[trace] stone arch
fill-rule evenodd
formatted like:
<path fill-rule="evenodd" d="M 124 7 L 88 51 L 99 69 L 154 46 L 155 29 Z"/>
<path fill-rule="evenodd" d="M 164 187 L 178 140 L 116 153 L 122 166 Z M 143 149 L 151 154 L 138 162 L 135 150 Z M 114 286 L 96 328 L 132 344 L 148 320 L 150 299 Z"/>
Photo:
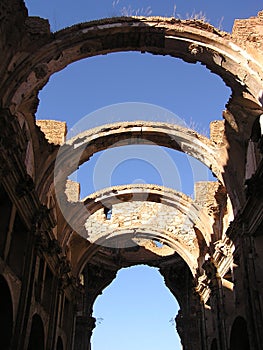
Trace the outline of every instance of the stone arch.
<path fill-rule="evenodd" d="M 262 72 L 258 63 L 250 56 L 233 42 L 230 37 L 219 31 L 209 24 L 191 20 L 181 20 L 173 18 L 151 17 L 125 17 L 120 18 L 111 18 L 83 23 L 61 30 L 51 35 L 46 32 L 46 41 L 35 44 L 34 51 L 29 52 L 17 69 L 13 69 L 5 87 L 6 91 L 3 99 L 4 105 L 11 104 L 16 109 L 23 103 L 37 94 L 40 89 L 45 85 L 52 74 L 62 69 L 71 63 L 81 59 L 107 53 L 123 51 L 138 51 L 171 56 L 180 58 L 190 63 L 200 62 L 213 72 L 221 76 L 225 83 L 231 87 L 235 95 L 247 90 L 254 97 L 260 97 Z M 20 82 L 19 87 L 12 79 L 13 73 Z"/>
<path fill-rule="evenodd" d="M 183 259 L 178 254 L 170 265 L 166 263 L 162 266 L 155 264 L 150 264 L 146 262 L 143 264 L 152 267 L 159 267 L 159 271 L 164 278 L 165 284 L 177 301 L 180 307 L 179 316 L 179 320 L 176 316 L 176 327 L 181 340 L 185 347 L 190 346 L 198 349 L 201 343 L 200 334 L 200 330 L 198 326 L 199 318 L 201 314 L 199 302 L 193 287 L 194 279 L 189 267 Z M 100 259 L 97 264 L 89 263 L 83 268 L 85 294 L 89 295 L 88 302 L 85 309 L 87 320 L 85 324 L 87 327 L 89 324 L 89 332 L 85 327 L 85 337 L 82 332 L 82 342 L 88 342 L 95 326 L 94 318 L 91 316 L 93 311 L 93 306 L 96 299 L 109 284 L 115 279 L 117 271 L 122 268 L 130 266 L 141 265 L 139 262 L 126 266 L 122 264 L 118 266 L 114 269 L 107 264 L 103 266 L 103 259 Z M 195 337 L 188 337 L 187 333 L 183 332 L 183 324 L 192 335 L 195 334 Z M 189 308 L 196 310 L 196 314 L 189 317 Z M 76 338 L 77 342 L 81 338 L 77 336 Z"/>
<path fill-rule="evenodd" d="M 44 176 L 37 186 L 43 194 L 53 180 L 53 170 L 55 166 L 55 189 L 60 196 L 62 192 L 61 185 L 63 187 L 67 177 L 78 168 L 78 166 L 85 162 L 96 152 L 107 149 L 109 147 L 118 147 L 123 146 L 132 142 L 135 144 L 139 143 L 141 144 L 152 145 L 156 144 L 181 151 L 196 158 L 210 168 L 222 183 L 223 181 L 222 175 L 224 171 L 220 160 L 225 152 L 225 146 L 216 147 L 211 140 L 197 133 L 193 130 L 170 124 L 157 122 L 153 123 L 137 121 L 138 122 L 115 123 L 111 125 L 102 126 L 82 133 L 71 139 L 62 146 L 57 154 L 54 154 L 52 160 L 49 159 L 43 169 Z"/>
<path fill-rule="evenodd" d="M 0 348 L 4 350 L 8 350 L 10 347 L 11 342 L 12 338 L 13 328 L 13 304 L 11 295 L 9 287 L 7 282 L 4 277 L 0 274 L 0 327 L 1 331 L 0 342 Z"/>
<path fill-rule="evenodd" d="M 43 322 L 41 318 L 38 314 L 34 314 L 32 318 L 31 330 L 30 333 L 28 347 L 27 349 L 29 350 L 33 350 L 37 349 L 40 350 L 44 350 L 45 348 L 45 335 Z"/>
<path fill-rule="evenodd" d="M 180 151 L 197 159 L 209 168 L 222 183 L 224 183 L 223 176 L 224 169 L 221 160 L 227 148 L 222 144 L 218 146 L 211 140 L 193 130 L 172 124 L 156 122 L 135 121 L 133 122 L 127 122 L 104 125 L 84 132 L 65 142 L 58 151 L 53 153 L 52 157 L 48 159 L 42 167 L 42 177 L 37 185 L 42 194 L 48 191 L 54 176 L 54 167 L 56 167 L 55 174 L 60 182 L 60 178 L 64 179 L 78 168 L 82 164 L 89 160 L 90 157 L 97 152 L 104 150 L 110 147 L 119 147 L 131 144 L 158 145 Z"/>
<path fill-rule="evenodd" d="M 202 235 L 203 244 L 208 247 L 211 241 L 212 223 L 211 219 L 199 204 L 189 197 L 181 193 L 161 186 L 151 185 L 134 185 L 116 186 L 97 192 L 78 203 L 73 203 L 73 205 L 69 210 L 70 216 L 67 221 L 70 226 L 70 233 L 72 228 L 86 239 L 82 243 L 76 238 L 76 234 L 70 237 L 64 230 L 64 238 L 63 245 L 69 244 L 71 248 L 72 264 L 80 271 L 87 261 L 93 257 L 99 250 L 103 246 L 112 246 L 114 239 L 126 240 L 123 248 L 128 248 L 134 245 L 131 240 L 135 238 L 153 241 L 155 240 L 163 242 L 166 248 L 162 250 L 157 247 L 143 246 L 152 252 L 152 260 L 155 254 L 160 261 L 160 256 L 167 257 L 172 256 L 175 252 L 182 256 L 189 266 L 194 276 L 198 267 L 197 262 L 200 255 L 200 237 L 197 237 L 195 227 Z M 152 206 L 149 211 L 155 213 L 153 217 L 148 224 L 142 224 L 143 217 L 126 218 L 130 221 L 130 226 L 126 228 L 121 225 L 118 221 L 118 214 L 114 215 L 115 210 L 120 210 L 120 205 L 123 212 L 128 213 L 132 212 L 136 214 L 136 210 L 142 214 L 141 207 Z M 105 206 L 113 208 L 113 216 L 111 221 L 106 219 L 104 210 Z M 171 220 L 170 226 L 166 224 L 162 226 L 162 215 L 168 211 Z M 98 233 L 105 225 L 105 229 L 101 230 L 106 233 L 98 237 L 96 229 L 97 226 Z M 94 245 L 88 245 L 87 240 L 97 244 Z M 173 224 L 174 217 L 178 217 L 177 221 Z M 133 205 L 133 209 L 124 207 Z M 75 253 L 75 244 L 78 248 Z M 187 242 L 184 240 L 187 235 Z M 112 222 L 114 227 L 111 227 Z M 85 226 L 84 230 L 81 229 Z"/>
<path fill-rule="evenodd" d="M 204 234 L 206 242 L 209 243 L 210 241 L 208 234 L 211 234 L 211 224 L 207 215 L 198 202 L 186 195 L 178 191 L 163 186 L 148 184 L 131 184 L 127 185 L 123 185 L 110 187 L 96 192 L 85 198 L 80 203 L 86 207 L 86 215 L 84 219 L 96 212 L 96 211 L 105 207 L 109 208 L 115 205 L 134 201 L 143 202 L 152 202 L 166 205 L 177 210 L 182 213 L 186 214 L 189 218 L 192 224 L 197 226 L 202 233 Z M 74 217 L 74 221 L 81 222 L 81 216 L 85 213 L 78 208 L 72 210 L 72 216 Z"/>
<path fill-rule="evenodd" d="M 230 339 L 230 350 L 248 350 L 250 349 L 250 345 L 247 327 L 247 323 L 245 319 L 243 317 L 239 316 L 234 320 L 231 330 Z"/>
<path fill-rule="evenodd" d="M 195 158 L 207 166 L 217 177 L 222 182 L 223 165 L 220 160 L 220 156 L 225 150 L 225 146 L 216 146 L 211 140 L 204 136 L 199 134 L 193 130 L 180 126 L 169 123 L 139 121 L 125 122 L 104 125 L 81 133 L 66 142 L 60 149 L 56 158 L 57 176 L 60 171 L 59 166 L 63 164 L 64 172 L 68 175 L 76 170 L 78 166 L 84 163 L 95 153 L 106 149 L 110 147 L 119 147 L 132 144 L 141 144 L 162 146 L 183 152 Z"/>
<path fill-rule="evenodd" d="M 197 262 L 198 255 L 188 252 L 188 247 L 181 239 L 172 240 L 166 232 L 162 232 L 152 229 L 153 230 L 138 228 L 134 227 L 134 231 L 136 231 L 136 237 L 140 239 L 151 240 L 159 240 L 164 241 L 166 245 L 169 245 L 170 250 L 167 256 L 163 252 L 163 256 L 158 254 L 157 249 L 155 249 L 146 245 L 143 249 L 137 251 L 137 255 L 135 249 L 133 252 L 132 248 L 137 246 L 131 246 L 119 248 L 133 253 L 133 257 L 128 260 L 128 258 L 126 258 L 128 266 L 142 263 L 157 264 L 161 264 L 161 261 L 174 261 L 177 254 L 182 258 L 189 267 L 193 276 L 195 275 L 198 267 Z M 126 230 L 119 230 L 118 235 L 116 235 L 116 231 L 108 232 L 107 236 L 95 243 L 95 245 L 90 246 L 83 251 L 78 260 L 74 266 L 74 271 L 77 275 L 80 273 L 88 261 L 98 261 L 103 258 L 105 262 L 107 256 L 100 254 L 101 246 L 105 247 L 109 246 L 110 247 L 114 246 L 114 240 L 120 236 L 122 240 L 127 240 L 133 236 L 133 232 Z M 147 257 L 147 253 L 143 255 L 146 250 L 150 250 Z M 108 264 L 110 265 L 113 263 L 109 259 Z M 124 253 L 123 256 L 129 256 Z"/>
<path fill-rule="evenodd" d="M 129 339 L 128 334 L 133 335 L 141 329 L 142 334 L 134 338 L 133 344 L 133 348 L 141 348 L 139 344 L 141 338 L 146 339 L 145 337 L 155 338 L 160 340 L 160 348 L 163 343 L 163 339 L 159 337 L 162 332 L 154 334 L 147 327 L 146 323 L 139 320 L 137 323 L 129 321 L 129 316 L 127 315 L 133 308 L 137 310 L 138 318 L 147 318 L 147 305 L 149 308 L 153 307 L 152 302 L 149 306 L 151 296 L 148 296 L 147 290 L 152 296 L 152 291 L 155 290 L 154 307 L 154 313 L 158 316 L 156 309 L 163 308 L 167 311 L 169 317 L 175 316 L 177 312 L 176 308 L 180 308 L 179 303 L 169 288 L 164 282 L 163 276 L 159 274 L 158 269 L 150 267 L 146 265 L 137 265 L 129 268 L 121 268 L 118 272 L 116 278 L 109 284 L 108 288 L 103 290 L 96 298 L 93 305 L 93 309 L 95 309 L 100 305 L 107 305 L 106 300 L 112 303 L 116 303 L 113 307 L 115 311 L 115 305 L 118 309 L 116 313 L 121 314 L 119 318 L 113 317 L 114 327 L 116 331 L 112 336 L 114 339 L 120 331 L 118 327 L 123 326 L 123 322 L 127 323 L 122 331 L 124 332 L 126 338 Z M 133 282 L 138 281 L 138 284 L 134 283 L 129 284 L 129 279 L 126 277 L 128 284 L 122 284 L 122 290 L 125 288 L 123 292 L 125 295 L 125 301 L 121 298 L 123 300 L 112 298 L 118 290 L 121 283 L 126 276 L 133 276 L 134 271 L 137 271 L 136 276 L 141 272 L 140 276 L 144 277 L 144 274 L 147 270 L 149 275 L 156 278 L 154 286 L 149 287 L 144 278 L 133 280 Z M 95 338 L 99 339 L 99 334 L 103 340 L 103 336 L 106 332 L 105 328 L 100 331 L 99 320 L 97 318 L 98 331 L 95 326 L 95 332 L 101 332 L 96 335 L 96 333 L 92 335 L 93 341 L 94 343 Z M 176 332 L 173 328 L 175 327 L 170 319 L 170 324 L 166 324 L 168 333 L 172 331 L 171 336 Z M 100 309 L 100 313 L 96 315 L 93 310 L 93 317 L 103 314 L 104 308 Z M 171 339 L 170 341 L 173 345 L 177 345 L 176 338 L 172 339 L 176 344 L 173 344 Z M 94 344 L 91 348 L 95 349 L 100 348 Z M 167 298 L 169 303 L 170 309 L 167 310 Z M 162 293 L 161 295 L 157 293 L 155 287 Z M 153 319 L 148 318 L 148 322 L 153 323 Z M 115 285 L 114 292 L 111 288 L 113 283 Z M 129 330 L 129 327 L 134 328 L 131 334 Z M 129 296 L 131 296 L 131 300 L 129 302 Z M 156 318 L 154 322 L 159 322 Z M 108 314 L 107 319 L 111 316 Z M 107 324 L 109 326 L 109 319 Z M 137 342 L 137 347 L 136 346 L 135 342 Z M 107 347 L 112 348 L 112 346 Z"/>
<path fill-rule="evenodd" d="M 52 74 L 61 70 L 70 64 L 81 59 L 107 53 L 126 51 L 136 51 L 175 57 L 190 63 L 200 62 L 212 72 L 220 76 L 232 90 L 232 96 L 227 106 L 227 110 L 224 114 L 227 124 L 227 131 L 228 155 L 225 159 L 224 170 L 224 181 L 231 183 L 232 174 L 239 174 L 235 177 L 236 183 L 236 190 L 227 189 L 232 201 L 236 200 L 235 207 L 236 213 L 245 201 L 244 182 L 246 146 L 255 117 L 262 113 L 262 69 L 257 61 L 245 51 L 239 47 L 231 36 L 221 32 L 209 24 L 200 21 L 155 17 L 127 17 L 106 19 L 79 24 L 51 34 L 45 25 L 42 40 L 27 47 L 26 53 L 17 56 L 8 71 L 8 76 L 2 85 L 3 97 L 3 107 L 10 106 L 11 112 L 15 114 L 22 113 L 27 117 L 31 129 L 35 131 L 35 124 L 33 114 L 36 110 L 38 102 L 37 93 L 45 85 Z M 237 166 L 236 158 L 240 159 Z"/>
<path fill-rule="evenodd" d="M 223 177 L 224 169 L 222 162 L 225 156 L 226 150 L 226 145 L 216 145 L 213 141 L 194 131 L 177 125 L 167 123 L 134 121 L 104 125 L 84 132 L 69 140 L 60 148 L 58 152 L 53 154 L 52 159 L 48 159 L 46 163 L 41 167 L 43 176 L 37 185 L 38 189 L 41 191 L 40 195 L 44 195 L 48 190 L 53 180 L 53 175 L 55 175 L 55 187 L 63 181 L 82 164 L 86 162 L 95 153 L 106 149 L 110 147 L 121 147 L 132 143 L 136 144 L 155 145 L 162 146 L 180 151 L 189 155 L 195 158 L 207 166 L 213 172 L 220 182 L 224 183 Z"/>

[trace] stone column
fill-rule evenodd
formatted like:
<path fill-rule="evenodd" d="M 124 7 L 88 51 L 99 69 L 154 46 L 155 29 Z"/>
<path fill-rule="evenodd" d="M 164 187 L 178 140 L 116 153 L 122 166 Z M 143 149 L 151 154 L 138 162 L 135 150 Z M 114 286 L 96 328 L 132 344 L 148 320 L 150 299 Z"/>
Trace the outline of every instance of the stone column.
<path fill-rule="evenodd" d="M 225 307 L 223 299 L 223 295 L 221 279 L 217 272 L 217 268 L 216 267 L 211 259 L 209 259 L 204 263 L 203 267 L 206 273 L 209 283 L 209 287 L 211 292 L 210 296 L 212 312 L 215 316 L 215 321 L 216 325 L 218 342 L 219 348 L 218 350 L 228 350 L 227 341 L 227 336 L 225 324 Z"/>
<path fill-rule="evenodd" d="M 179 302 L 181 308 L 176 317 L 176 328 L 181 340 L 184 350 L 193 350 L 200 349 L 204 350 L 205 348 L 202 343 L 202 317 L 200 300 L 194 289 L 192 274 L 185 262 L 181 259 L 175 264 L 161 269 L 160 272 L 164 277 L 166 285 Z"/>
<path fill-rule="evenodd" d="M 25 260 L 25 264 L 26 268 L 23 275 L 22 280 L 21 292 L 19 300 L 19 304 L 16 322 L 15 326 L 14 335 L 11 348 L 14 349 L 23 349 L 27 332 L 27 327 L 31 305 L 34 286 L 36 259 L 35 243 L 37 232 L 33 232 L 29 234 L 27 246 L 27 255 Z"/>
<path fill-rule="evenodd" d="M 92 315 L 93 309 L 93 305 L 98 295 L 100 295 L 105 287 L 109 285 L 113 280 L 116 277 L 117 271 L 108 269 L 101 266 L 95 265 L 88 263 L 83 271 L 84 281 L 84 293 L 82 301 L 79 298 L 78 309 L 78 315 L 76 319 L 74 350 L 90 350 L 91 347 L 90 342 L 96 319 Z"/>
<path fill-rule="evenodd" d="M 90 350 L 91 348 L 90 340 L 92 335 L 93 330 L 95 327 L 96 320 L 94 317 L 88 316 L 77 316 L 76 320 L 75 333 L 75 338 L 74 349 L 77 350 Z"/>
<path fill-rule="evenodd" d="M 248 236 L 243 236 L 239 238 L 240 243 L 241 253 L 240 261 L 242 268 L 243 274 L 242 278 L 243 284 L 247 318 L 248 326 L 248 330 L 250 341 L 251 348 L 257 350 L 262 350 L 263 338 L 263 320 L 262 309 L 263 305 L 261 300 L 262 296 L 259 295 L 255 267 L 255 251 L 253 243 L 253 238 Z"/>
<path fill-rule="evenodd" d="M 251 233 L 252 229 L 256 230 L 254 225 L 257 221 L 256 219 L 258 215 L 261 215 L 260 206 L 256 205 L 259 197 L 262 203 L 262 187 L 256 185 L 256 178 L 254 178 L 252 182 L 248 184 L 247 195 L 249 199 L 248 202 L 251 206 L 250 198 L 253 202 L 253 209 L 248 211 L 249 215 L 248 217 L 246 213 L 243 213 L 232 222 L 228 231 L 228 235 L 234 243 L 235 247 L 235 253 L 234 253 L 237 266 L 234 272 L 234 286 L 235 294 L 238 298 L 237 302 L 245 312 L 245 316 L 247 323 L 248 332 L 251 349 L 262 350 L 263 336 L 262 295 L 259 294 L 260 289 L 258 285 L 259 277 L 258 279 L 256 271 L 257 259 L 257 253 L 254 246 L 254 238 Z"/>

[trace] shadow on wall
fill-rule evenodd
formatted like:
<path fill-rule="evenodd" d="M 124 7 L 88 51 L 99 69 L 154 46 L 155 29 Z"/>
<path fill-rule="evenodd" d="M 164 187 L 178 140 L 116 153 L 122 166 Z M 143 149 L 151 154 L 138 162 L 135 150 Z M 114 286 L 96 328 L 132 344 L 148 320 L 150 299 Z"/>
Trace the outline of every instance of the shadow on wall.
<path fill-rule="evenodd" d="M 238 316 L 235 320 L 232 327 L 231 331 L 230 342 L 230 350 L 250 350 L 249 337 L 248 338 L 247 324 L 244 318 L 240 316 Z"/>
<path fill-rule="evenodd" d="M 5 279 L 1 276 L 0 277 L 0 330 L 1 328 L 0 346 L 1 350 L 7 350 L 9 349 L 12 337 L 13 319 L 13 309 L 12 300 L 9 288 L 7 283 Z"/>

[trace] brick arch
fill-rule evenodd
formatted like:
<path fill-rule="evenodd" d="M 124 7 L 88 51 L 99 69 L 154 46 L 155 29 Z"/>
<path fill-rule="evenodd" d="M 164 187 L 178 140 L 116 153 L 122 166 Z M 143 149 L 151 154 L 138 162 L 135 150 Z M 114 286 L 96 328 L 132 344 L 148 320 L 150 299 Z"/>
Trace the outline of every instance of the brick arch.
<path fill-rule="evenodd" d="M 59 150 L 57 154 L 54 154 L 52 160 L 47 161 L 46 167 L 43 167 L 43 177 L 38 186 L 44 195 L 53 180 L 53 170 L 55 167 L 55 189 L 59 205 L 62 206 L 66 198 L 61 194 L 67 177 L 76 170 L 79 166 L 87 161 L 96 152 L 112 147 L 118 147 L 126 145 L 135 144 L 157 145 L 164 146 L 183 152 L 196 158 L 202 162 L 216 174 L 219 180 L 223 181 L 223 168 L 220 155 L 223 155 L 225 151 L 225 146 L 217 146 L 209 139 L 191 130 L 176 125 L 164 123 L 135 121 L 135 122 L 116 123 L 99 127 L 94 129 L 88 130 L 67 141 Z M 85 218 L 85 211 L 80 205 L 76 206 Z M 201 232 L 208 232 L 204 227 L 200 227 Z M 208 243 L 209 238 L 205 239 Z M 74 207 L 71 212 L 74 213 Z"/>
<path fill-rule="evenodd" d="M 104 125 L 84 132 L 69 140 L 50 158 L 46 162 L 42 169 L 43 176 L 37 185 L 43 196 L 48 190 L 55 174 L 55 188 L 60 191 L 60 186 L 70 174 L 77 170 L 79 166 L 88 161 L 91 156 L 97 152 L 108 148 L 117 147 L 133 144 L 157 145 L 177 150 L 185 153 L 197 159 L 208 167 L 213 172 L 220 182 L 224 183 L 223 174 L 225 170 L 221 161 L 226 151 L 226 145 L 217 145 L 211 140 L 203 136 L 192 130 L 173 124 L 154 122 L 134 121 Z"/>
<path fill-rule="evenodd" d="M 79 240 L 74 241 L 74 237 L 65 234 L 63 245 L 69 244 L 71 248 L 72 265 L 78 274 L 83 266 L 97 254 L 101 247 L 112 247 L 114 240 L 125 241 L 123 248 L 132 248 L 135 244 L 131 241 L 134 237 L 151 241 L 157 240 L 165 244 L 164 250 L 148 245 L 142 245 L 142 250 L 149 250 L 149 260 L 157 260 L 168 259 L 177 253 L 187 262 L 194 276 L 198 267 L 198 258 L 203 254 L 200 250 L 200 237 L 196 237 L 196 227 L 201 233 L 204 244 L 208 246 L 211 241 L 212 223 L 211 219 L 199 204 L 189 197 L 179 192 L 158 185 L 134 185 L 116 186 L 97 192 L 71 207 L 69 211 L 70 215 L 68 222 L 69 226 L 82 235 L 89 242 L 96 243 L 91 245 L 86 243 L 81 245 Z M 123 220 L 129 220 L 129 227 L 122 226 L 119 209 L 128 217 Z M 106 218 L 104 208 L 112 208 L 112 221 Z M 146 213 L 138 217 L 128 218 L 129 214 L 142 213 L 141 206 Z M 162 225 L 162 217 L 167 212 L 170 216 L 166 217 L 166 223 Z M 149 212 L 149 222 L 145 223 L 145 218 Z M 135 263 L 137 255 L 132 255 Z M 115 210 L 118 211 L 114 217 Z M 175 217 L 179 218 L 174 222 Z M 101 230 L 105 234 L 100 234 Z"/>
<path fill-rule="evenodd" d="M 133 258 L 126 261 L 124 267 L 137 265 L 142 263 L 151 266 L 161 266 L 165 262 L 175 262 L 178 256 L 186 263 L 190 270 L 193 277 L 196 276 L 198 266 L 197 261 L 198 255 L 189 252 L 189 247 L 180 239 L 172 239 L 169 232 L 163 232 L 145 227 L 134 227 L 133 229 L 136 233 L 136 237 L 140 239 L 153 240 L 160 240 L 169 246 L 174 252 L 167 256 L 161 256 L 157 253 L 157 249 L 151 254 L 145 254 L 145 250 L 150 249 L 147 247 L 139 251 L 138 254 L 133 252 Z M 100 245 L 112 245 L 110 241 L 119 237 L 123 240 L 127 240 L 132 237 L 134 233 L 129 230 L 122 229 L 124 230 L 114 230 L 110 232 L 107 232 L 107 236 L 102 238 L 101 240 L 96 241 L 94 246 L 89 246 L 80 257 L 75 267 L 74 273 L 78 275 L 87 263 L 89 261 L 100 261 L 104 254 L 99 254 Z M 125 244 L 123 249 L 132 251 L 132 246 L 125 247 Z M 109 266 L 113 265 L 112 261 L 110 261 L 106 264 Z M 129 255 L 122 254 L 124 257 Z M 92 260 L 94 256 L 96 260 Z M 104 263 L 106 261 L 104 257 Z M 143 255 L 143 258 L 140 256 Z"/>
<path fill-rule="evenodd" d="M 184 60 L 190 63 L 200 62 L 213 72 L 219 75 L 232 89 L 233 93 L 239 95 L 243 91 L 248 91 L 253 97 L 258 97 L 261 91 L 260 78 L 262 72 L 258 63 L 250 56 L 231 41 L 231 37 L 217 30 L 211 25 L 197 21 L 158 17 L 124 17 L 118 18 L 104 19 L 75 25 L 52 34 L 46 33 L 45 40 L 40 41 L 38 46 L 34 42 L 34 51 L 24 55 L 24 61 L 12 72 L 16 77 L 16 81 L 12 82 L 12 73 L 7 82 L 8 88 L 4 96 L 4 104 L 12 105 L 15 109 L 35 94 L 45 85 L 52 74 L 63 69 L 69 64 L 84 58 L 121 51 L 137 51 L 163 55 L 170 55 Z M 15 83 L 19 80 L 19 84 Z"/>
<path fill-rule="evenodd" d="M 211 220 L 192 199 L 177 191 L 154 185 L 133 185 L 126 187 L 118 186 L 97 192 L 82 201 L 68 202 L 64 194 L 60 196 L 67 177 L 77 169 L 79 165 L 85 163 L 95 152 L 112 147 L 123 146 L 127 144 L 136 143 L 151 145 L 156 144 L 176 149 L 197 158 L 208 166 L 222 179 L 223 168 L 218 154 L 225 151 L 225 146 L 218 146 L 209 139 L 191 130 L 176 125 L 164 123 L 135 121 L 131 122 L 109 124 L 86 131 L 67 141 L 53 157 L 52 161 L 48 160 L 46 167 L 43 171 L 44 176 L 38 186 L 45 192 L 45 188 L 53 179 L 53 170 L 56 162 L 56 185 L 57 197 L 66 221 L 62 233 L 62 245 L 67 246 L 72 229 L 86 237 L 87 233 L 83 228 L 88 216 L 100 209 L 122 200 L 136 199 L 142 201 L 147 193 L 147 201 L 163 203 L 175 207 L 189 218 L 195 228 L 199 231 L 206 246 L 210 245 L 212 228 Z M 62 206 L 66 199 L 66 207 Z M 89 255 L 84 251 L 85 256 Z M 71 255 L 75 255 L 72 250 Z M 193 270 L 197 268 L 195 264 Z"/>
<path fill-rule="evenodd" d="M 209 24 L 198 21 L 156 17 L 126 17 L 106 19 L 78 24 L 55 33 L 50 33 L 46 24 L 43 26 L 43 19 L 39 19 L 41 31 L 41 40 L 37 41 L 31 36 L 32 42 L 27 43 L 26 48 L 17 54 L 8 67 L 8 74 L 1 84 L 1 89 L 3 93 L 2 106 L 10 109 L 13 114 L 23 113 L 28 121 L 33 135 L 35 130 L 34 114 L 38 104 L 38 93 L 48 81 L 50 76 L 76 61 L 86 58 L 114 52 L 133 51 L 146 52 L 161 55 L 169 55 L 183 60 L 190 63 L 200 62 L 212 72 L 220 76 L 223 80 L 232 90 L 232 95 L 227 105 L 227 110 L 224 114 L 227 121 L 226 140 L 228 144 L 228 153 L 226 159 L 224 180 L 233 186 L 232 180 L 235 173 L 235 189 L 227 188 L 232 201 L 236 200 L 235 207 L 235 213 L 239 210 L 245 202 L 245 188 L 244 190 L 247 139 L 249 139 L 253 122 L 256 116 L 262 113 L 262 82 L 263 72 L 258 62 L 252 56 L 237 45 L 231 35 L 221 32 Z M 37 150 L 39 145 L 34 145 Z"/>
<path fill-rule="evenodd" d="M 173 124 L 157 122 L 137 121 L 131 122 L 120 122 L 104 125 L 81 133 L 67 141 L 61 146 L 56 157 L 56 171 L 55 175 L 60 175 L 63 164 L 63 175 L 67 176 L 74 172 L 79 166 L 87 161 L 95 153 L 109 148 L 135 144 L 155 145 L 162 146 L 183 152 L 197 159 L 207 166 L 216 176 L 222 183 L 224 182 L 222 174 L 224 171 L 220 157 L 225 151 L 225 145 L 218 146 L 209 139 L 191 129 Z M 55 165 L 51 164 L 52 168 Z"/>
<path fill-rule="evenodd" d="M 217 145 L 211 140 L 193 130 L 172 124 L 155 122 L 134 121 L 104 125 L 84 132 L 71 139 L 66 142 L 46 159 L 44 159 L 41 169 L 41 176 L 36 186 L 41 197 L 47 193 L 53 181 L 54 175 L 54 171 L 58 182 L 63 181 L 82 164 L 88 161 L 91 156 L 97 152 L 110 148 L 133 144 L 158 145 L 177 150 L 185 153 L 197 159 L 207 166 L 213 172 L 220 182 L 224 183 L 223 175 L 224 171 L 222 160 L 226 151 L 226 146 L 222 144 Z"/>

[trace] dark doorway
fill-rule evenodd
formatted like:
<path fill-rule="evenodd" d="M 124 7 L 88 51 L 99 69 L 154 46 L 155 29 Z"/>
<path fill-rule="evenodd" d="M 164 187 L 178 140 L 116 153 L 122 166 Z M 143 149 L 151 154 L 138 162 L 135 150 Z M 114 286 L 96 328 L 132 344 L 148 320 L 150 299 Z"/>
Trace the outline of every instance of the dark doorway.
<path fill-rule="evenodd" d="M 0 277 L 0 327 L 1 331 L 0 344 L 0 349 L 5 350 L 9 349 L 12 337 L 13 319 L 13 311 L 12 300 L 9 288 L 7 283 L 5 279 L 1 276 Z"/>
<path fill-rule="evenodd" d="M 57 341 L 57 345 L 56 350 L 63 350 L 63 343 L 61 337 L 58 337 Z"/>
<path fill-rule="evenodd" d="M 211 350 L 217 350 L 218 349 L 217 344 L 217 340 L 215 339 L 214 338 L 211 344 Z"/>
<path fill-rule="evenodd" d="M 247 329 L 247 325 L 245 319 L 239 316 L 235 319 L 235 320 L 232 326 L 230 340 L 230 350 L 250 350 L 249 339 Z"/>
<path fill-rule="evenodd" d="M 44 329 L 42 320 L 39 315 L 35 314 L 33 317 L 32 322 L 30 336 L 28 348 L 28 350 L 44 350 L 44 342 L 45 344 L 44 337 Z"/>

